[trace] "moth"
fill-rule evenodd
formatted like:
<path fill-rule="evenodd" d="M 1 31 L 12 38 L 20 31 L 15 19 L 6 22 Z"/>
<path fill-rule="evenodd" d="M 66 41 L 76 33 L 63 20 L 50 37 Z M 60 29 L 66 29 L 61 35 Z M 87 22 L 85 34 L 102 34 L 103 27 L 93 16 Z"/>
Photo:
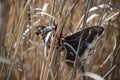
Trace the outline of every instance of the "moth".
<path fill-rule="evenodd" d="M 98 41 L 102 35 L 104 31 L 104 27 L 102 26 L 91 26 L 93 27 L 89 27 L 84 29 L 83 28 L 84 32 L 81 30 L 77 32 L 70 35 L 66 36 L 63 38 L 59 38 L 60 42 L 59 40 L 60 44 L 59 42 L 60 46 L 61 46 L 65 49 L 67 54 L 66 55 L 65 61 L 68 66 L 73 67 L 75 60 L 75 59 L 77 52 L 78 45 L 80 38 L 81 40 L 80 46 L 79 50 L 78 59 L 82 58 L 84 59 L 89 53 L 89 52 L 95 45 Z M 51 32 L 52 32 L 54 37 L 55 32 L 55 27 L 38 26 L 35 28 L 35 29 L 35 33 L 38 35 L 41 35 L 43 40 L 45 41 L 45 39 L 48 33 Z M 48 43 L 49 43 L 48 46 L 50 46 L 50 42 L 51 42 L 49 38 Z M 82 34 L 82 38 L 81 36 Z"/>

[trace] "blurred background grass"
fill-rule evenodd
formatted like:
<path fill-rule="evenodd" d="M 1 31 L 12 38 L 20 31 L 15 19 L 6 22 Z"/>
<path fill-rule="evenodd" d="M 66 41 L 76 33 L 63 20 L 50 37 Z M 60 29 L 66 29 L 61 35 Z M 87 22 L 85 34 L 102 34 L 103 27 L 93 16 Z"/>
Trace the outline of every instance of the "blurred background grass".
<path fill-rule="evenodd" d="M 72 68 L 69 68 L 65 63 L 65 52 L 63 52 L 59 54 L 59 50 L 55 50 L 57 45 L 53 45 L 53 49 L 51 48 L 48 55 L 48 59 L 47 63 L 43 66 L 45 62 L 45 60 L 43 56 L 44 53 L 43 48 L 43 42 L 39 37 L 35 35 L 34 31 L 34 27 L 38 25 L 47 25 L 45 26 L 53 25 L 53 22 L 56 22 L 58 25 L 57 34 L 59 35 L 60 34 L 59 30 L 63 27 L 63 32 L 64 36 L 68 34 L 69 33 L 73 33 L 79 30 L 82 25 L 84 20 L 83 17 L 84 17 L 87 4 L 90 0 L 21 0 L 0 0 L 0 80 L 67 80 L 71 79 L 72 72 Z M 120 39 L 120 14 L 119 14 L 108 21 L 107 22 L 107 29 L 106 29 L 103 37 L 97 46 L 95 52 L 86 60 L 84 65 L 86 73 L 87 72 L 91 72 L 95 73 L 108 80 L 120 80 L 120 53 L 119 49 Z M 105 20 L 109 18 L 115 14 L 120 12 L 120 0 L 91 0 L 90 9 L 94 10 L 86 14 L 88 14 L 88 18 L 86 22 L 86 27 L 87 27 L 104 24 Z M 93 7 L 103 4 L 111 5 L 110 7 L 106 8 L 105 9 L 106 5 L 102 7 L 97 7 L 96 11 Z M 72 80 L 80 80 L 82 75 L 83 74 L 77 73 L 75 78 Z M 52 58 L 55 54 L 52 53 L 56 53 L 57 55 L 56 59 L 52 61 Z M 49 14 L 44 14 L 47 13 Z M 106 74 L 109 73 L 108 75 Z"/>

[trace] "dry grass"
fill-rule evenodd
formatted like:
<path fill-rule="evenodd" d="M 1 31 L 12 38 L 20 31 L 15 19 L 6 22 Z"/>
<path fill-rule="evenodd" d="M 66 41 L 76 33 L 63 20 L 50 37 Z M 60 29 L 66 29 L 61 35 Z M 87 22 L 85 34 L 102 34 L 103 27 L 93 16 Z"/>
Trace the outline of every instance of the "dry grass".
<path fill-rule="evenodd" d="M 6 25 L 2 25 L 0 31 L 1 36 L 0 37 L 1 40 L 0 45 L 0 80 L 55 80 L 80 80 L 83 76 L 87 76 L 87 79 L 95 79 L 102 80 L 103 78 L 109 80 L 120 80 L 120 50 L 119 52 L 120 44 L 120 26 L 119 28 L 120 22 L 120 5 L 118 9 L 119 1 L 119 0 L 111 1 L 113 0 L 22 0 L 24 1 L 18 0 L 11 0 L 7 1 L 8 14 L 5 15 L 7 20 L 6 22 L 2 22 Z M 59 46 L 57 44 L 53 43 L 58 41 L 56 37 L 54 37 L 54 41 L 51 46 L 49 50 L 47 50 L 48 56 L 46 57 L 44 56 L 43 41 L 35 35 L 34 31 L 34 27 L 38 25 L 54 25 L 53 22 L 55 22 L 58 24 L 56 33 L 58 37 L 59 37 L 62 32 L 64 36 L 69 33 L 73 33 L 79 30 L 84 26 L 89 27 L 89 26 L 98 25 L 106 25 L 107 27 L 102 38 L 96 47 L 96 48 L 93 54 L 87 58 L 87 59 L 84 63 L 85 73 L 82 73 L 78 71 L 80 70 L 74 71 L 73 72 L 73 68 L 68 67 L 65 63 L 65 51 L 64 51 L 60 53 L 59 49 L 58 48 Z M 103 5 L 105 4 L 109 4 L 110 3 L 115 5 L 116 6 L 111 6 L 111 8 L 107 5 Z M 1 6 L 6 6 L 4 2 L 0 1 Z M 74 78 L 73 73 L 77 73 L 75 77 Z M 90 3 L 89 7 L 86 3 Z M 5 16 L 1 16 L 2 19 Z"/>

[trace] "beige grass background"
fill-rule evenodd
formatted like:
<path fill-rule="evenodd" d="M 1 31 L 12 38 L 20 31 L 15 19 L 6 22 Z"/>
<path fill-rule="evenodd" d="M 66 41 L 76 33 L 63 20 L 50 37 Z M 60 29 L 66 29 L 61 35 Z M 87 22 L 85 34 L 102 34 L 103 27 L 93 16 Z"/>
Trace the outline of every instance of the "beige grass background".
<path fill-rule="evenodd" d="M 35 35 L 34 31 L 34 27 L 38 25 L 44 25 L 48 26 L 50 25 L 54 25 L 53 22 L 57 23 L 58 27 L 56 33 L 59 37 L 61 30 L 62 32 L 64 36 L 68 33 L 73 33 L 79 30 L 82 26 L 84 21 L 86 22 L 86 27 L 88 27 L 96 25 L 102 25 L 106 20 L 107 29 L 106 29 L 102 38 L 92 55 L 88 57 L 84 64 L 84 67 L 86 72 L 90 72 L 95 74 L 101 76 L 101 78 L 105 78 L 107 80 L 120 80 L 120 53 L 119 49 L 120 45 L 120 13 L 119 15 L 120 9 L 120 1 L 118 0 L 0 0 L 0 80 L 71 80 L 81 80 L 81 77 L 86 74 L 80 73 L 78 69 L 75 77 L 72 76 L 73 70 L 72 68 L 68 67 L 65 63 L 65 51 L 59 53 L 59 50 L 57 49 L 58 45 L 53 43 L 52 42 L 50 50 L 48 50 L 48 59 L 49 60 L 45 61 L 43 47 L 43 41 L 39 37 Z M 93 9 L 93 11 L 86 13 L 87 2 L 91 2 L 91 3 L 89 7 L 89 9 Z M 89 78 L 93 75 L 90 74 L 86 75 L 88 80 L 91 80 L 96 78 Z M 108 4 L 101 7 L 97 7 L 97 9 L 92 8 L 102 4 Z M 84 14 L 88 14 L 87 20 L 84 20 Z M 106 6 L 109 5 L 113 5 L 115 6 L 108 7 Z M 110 19 L 107 22 L 106 19 Z M 56 37 L 54 41 L 57 41 Z M 61 29 L 63 28 L 63 31 Z M 44 12 L 45 14 L 42 13 Z"/>

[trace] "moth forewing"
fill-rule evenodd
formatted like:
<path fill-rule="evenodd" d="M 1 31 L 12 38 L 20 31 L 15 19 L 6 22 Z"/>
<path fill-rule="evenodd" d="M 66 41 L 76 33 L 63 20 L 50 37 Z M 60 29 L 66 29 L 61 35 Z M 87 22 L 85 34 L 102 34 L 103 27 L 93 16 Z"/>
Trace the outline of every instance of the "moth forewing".
<path fill-rule="evenodd" d="M 103 35 L 103 34 L 99 35 L 96 35 L 93 40 L 88 46 L 85 51 L 83 55 L 81 56 L 82 60 L 86 60 L 88 56 L 92 54 L 92 52 L 93 54 L 95 50 L 97 45 L 98 45 Z"/>

